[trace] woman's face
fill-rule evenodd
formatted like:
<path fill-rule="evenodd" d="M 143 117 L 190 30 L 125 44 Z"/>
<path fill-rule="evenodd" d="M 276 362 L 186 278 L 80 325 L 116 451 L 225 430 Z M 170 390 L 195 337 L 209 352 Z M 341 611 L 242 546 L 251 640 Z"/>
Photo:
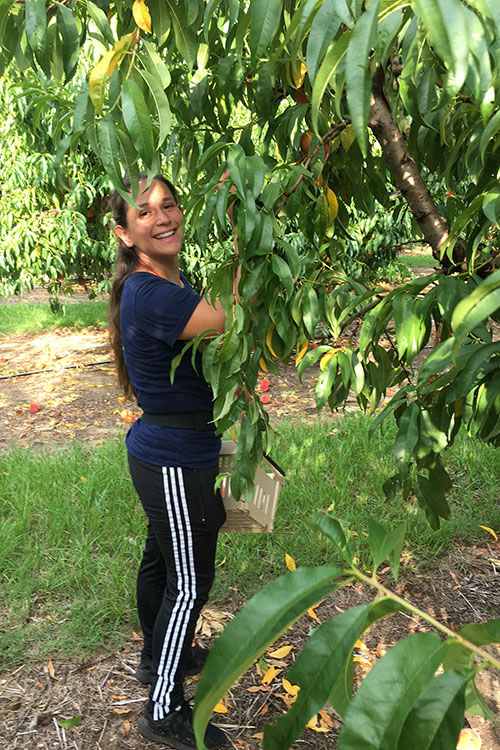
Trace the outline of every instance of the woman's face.
<path fill-rule="evenodd" d="M 115 232 L 129 248 L 134 246 L 140 259 L 152 259 L 160 262 L 166 258 L 177 255 L 182 247 L 183 237 L 182 225 L 183 215 L 170 190 L 163 182 L 154 180 L 145 192 L 140 192 L 137 199 L 137 207 L 129 205 L 127 211 L 127 227 L 117 226 Z"/>

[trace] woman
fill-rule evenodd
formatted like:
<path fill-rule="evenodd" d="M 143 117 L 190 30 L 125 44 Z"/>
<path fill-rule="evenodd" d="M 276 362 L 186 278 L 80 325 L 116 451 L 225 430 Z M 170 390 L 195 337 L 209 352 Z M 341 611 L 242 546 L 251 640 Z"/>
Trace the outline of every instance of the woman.
<path fill-rule="evenodd" d="M 212 390 L 201 374 L 201 362 L 193 367 L 190 353 L 181 359 L 172 384 L 170 374 L 172 359 L 181 351 L 186 341 L 206 331 L 224 332 L 225 314 L 219 302 L 213 306 L 192 290 L 179 268 L 178 255 L 183 242 L 183 215 L 173 186 L 163 176 L 156 176 L 148 188 L 145 177 L 141 179 L 135 207 L 129 204 L 116 192 L 111 199 L 119 248 L 110 304 L 110 328 L 120 384 L 128 397 L 135 395 L 144 413 L 132 426 L 126 439 L 131 476 L 148 518 L 148 532 L 137 584 L 138 611 L 144 638 L 141 664 L 136 674 L 139 681 L 152 683 L 148 708 L 137 724 L 142 735 L 149 739 L 181 749 L 195 747 L 191 710 L 183 695 L 183 675 L 201 670 L 208 651 L 192 645 L 197 617 L 208 596 L 213 581 L 217 534 L 226 517 L 220 492 L 214 492 L 220 446 L 212 421 Z M 225 735 L 219 728 L 209 723 L 204 742 L 209 749 L 225 745 Z"/>

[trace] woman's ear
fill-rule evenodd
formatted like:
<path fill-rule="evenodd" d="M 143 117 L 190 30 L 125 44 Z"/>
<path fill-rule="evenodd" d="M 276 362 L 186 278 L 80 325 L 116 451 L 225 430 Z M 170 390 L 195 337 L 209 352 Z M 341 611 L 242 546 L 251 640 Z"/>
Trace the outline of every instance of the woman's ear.
<path fill-rule="evenodd" d="M 123 241 L 126 246 L 130 248 L 133 247 L 134 243 L 129 236 L 126 229 L 119 225 L 115 225 L 115 234 L 119 239 Z"/>

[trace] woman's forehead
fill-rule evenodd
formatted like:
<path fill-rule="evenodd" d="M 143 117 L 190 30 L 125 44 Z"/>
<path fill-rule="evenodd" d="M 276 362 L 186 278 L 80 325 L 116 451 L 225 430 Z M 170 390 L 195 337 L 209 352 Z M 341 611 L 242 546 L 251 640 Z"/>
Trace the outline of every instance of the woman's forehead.
<path fill-rule="evenodd" d="M 142 181 L 140 184 L 140 188 L 137 200 L 137 205 L 140 207 L 149 204 L 150 202 L 161 201 L 167 198 L 174 200 L 174 196 L 168 186 L 161 181 L 154 179 L 150 186 L 145 190 L 146 181 Z"/>

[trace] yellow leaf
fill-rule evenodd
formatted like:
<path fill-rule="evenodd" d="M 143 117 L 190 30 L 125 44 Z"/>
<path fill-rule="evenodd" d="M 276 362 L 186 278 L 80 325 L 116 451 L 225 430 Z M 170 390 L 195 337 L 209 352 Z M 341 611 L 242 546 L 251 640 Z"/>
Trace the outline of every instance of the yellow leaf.
<path fill-rule="evenodd" d="M 496 541 L 498 541 L 498 537 L 495 531 L 489 527 L 482 525 L 480 525 L 480 527 L 492 535 Z"/>
<path fill-rule="evenodd" d="M 354 645 L 354 648 L 362 650 L 368 650 L 367 646 L 360 640 L 358 639 Z"/>
<path fill-rule="evenodd" d="M 81 476 L 81 480 L 84 482 L 87 482 L 87 478 L 83 476 Z"/>
<path fill-rule="evenodd" d="M 334 356 L 335 352 L 334 350 L 326 352 L 321 358 L 320 363 L 320 370 L 323 372 L 329 360 Z"/>
<path fill-rule="evenodd" d="M 233 424 L 233 426 L 230 431 L 230 436 L 232 441 L 236 442 L 237 437 L 236 434 L 236 428 Z"/>
<path fill-rule="evenodd" d="M 280 659 L 285 657 L 289 654 L 292 649 L 292 646 L 284 646 L 268 654 L 270 658 Z"/>
<path fill-rule="evenodd" d="M 353 662 L 358 663 L 362 664 L 360 665 L 371 667 L 372 665 L 370 661 L 361 656 L 354 656 L 353 658 Z"/>
<path fill-rule="evenodd" d="M 229 710 L 227 706 L 226 706 L 221 702 L 219 702 L 213 709 L 214 713 L 224 714 L 228 713 Z"/>
<path fill-rule="evenodd" d="M 90 97 L 97 111 L 101 114 L 103 113 L 103 107 L 105 90 L 105 86 L 108 78 L 113 72 L 125 54 L 135 42 L 135 33 L 133 32 L 121 38 L 118 42 L 112 49 L 105 52 L 89 76 L 89 91 Z"/>
<path fill-rule="evenodd" d="M 295 364 L 297 366 L 308 350 L 309 342 L 307 341 L 302 344 L 302 345 L 298 351 L 296 351 Z"/>
<path fill-rule="evenodd" d="M 221 562 L 216 565 L 216 568 L 222 567 L 225 564 L 226 560 L 226 556 L 225 555 Z"/>
<path fill-rule="evenodd" d="M 275 352 L 272 346 L 272 341 L 273 333 L 275 328 L 275 324 L 276 323 L 272 322 L 267 332 L 265 340 L 266 344 L 273 357 L 278 358 L 278 356 Z"/>
<path fill-rule="evenodd" d="M 288 569 L 292 571 L 296 569 L 296 565 L 294 560 L 290 555 L 286 554 L 285 557 L 285 561 L 288 568 Z"/>
<path fill-rule="evenodd" d="M 307 610 L 307 614 L 313 618 L 313 619 L 320 620 L 312 607 Z"/>
<path fill-rule="evenodd" d="M 338 201 L 336 195 L 332 189 L 327 186 L 323 194 L 326 208 L 328 213 L 329 222 L 330 226 L 334 221 L 337 216 L 338 212 Z"/>
<path fill-rule="evenodd" d="M 261 681 L 263 685 L 267 685 L 271 683 L 274 679 L 282 670 L 282 669 L 271 665 L 267 671 Z"/>
<path fill-rule="evenodd" d="M 331 512 L 334 511 L 335 505 L 335 503 L 333 503 L 328 507 L 327 512 Z"/>
<path fill-rule="evenodd" d="M 148 9 L 144 0 L 135 0 L 132 10 L 134 19 L 138 27 L 148 33 L 151 33 L 151 18 L 150 13 Z"/>
<path fill-rule="evenodd" d="M 307 71 L 306 65 L 303 62 L 297 61 L 294 67 L 292 64 L 292 76 L 294 84 L 297 89 L 303 85 L 305 76 Z"/>
<path fill-rule="evenodd" d="M 319 711 L 319 713 L 320 717 L 327 726 L 332 727 L 334 726 L 333 720 L 327 712 L 327 711 L 323 709 Z"/>
<path fill-rule="evenodd" d="M 285 678 L 282 678 L 282 684 L 287 693 L 287 694 L 295 696 L 297 695 L 300 689 L 300 685 L 295 685 Z"/>
<path fill-rule="evenodd" d="M 267 372 L 268 370 L 265 360 L 262 356 L 259 359 L 259 366 L 262 371 Z"/>
<path fill-rule="evenodd" d="M 318 717 L 316 713 L 309 721 L 305 727 L 314 731 L 322 733 L 326 733 L 328 732 L 328 728 L 320 725 L 318 725 Z"/>
<path fill-rule="evenodd" d="M 341 142 L 343 147 L 346 152 L 348 151 L 355 139 L 355 134 L 353 126 L 350 124 L 341 132 L 340 137 Z"/>

